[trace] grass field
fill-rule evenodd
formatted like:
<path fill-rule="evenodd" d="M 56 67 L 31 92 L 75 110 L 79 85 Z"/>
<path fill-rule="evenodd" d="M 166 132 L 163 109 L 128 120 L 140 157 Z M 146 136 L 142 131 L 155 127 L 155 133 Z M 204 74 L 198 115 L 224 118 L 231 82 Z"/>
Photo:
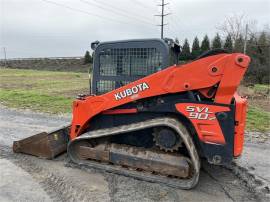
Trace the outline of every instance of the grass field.
<path fill-rule="evenodd" d="M 5 106 L 32 110 L 57 114 L 62 113 L 67 113 L 71 112 L 72 99 L 73 101 L 78 93 L 89 93 L 89 87 L 88 74 L 84 73 L 62 72 L 28 70 L 6 69 L 0 69 L 0 102 Z M 268 97 L 261 100 L 257 100 L 253 98 L 250 102 L 247 119 L 247 129 L 255 131 L 270 131 L 270 123 L 269 101 Z M 262 94 L 269 93 L 269 86 L 261 85 L 255 85 L 254 89 L 250 89 L 255 97 L 256 93 Z"/>
<path fill-rule="evenodd" d="M 238 89 L 241 95 L 244 95 L 248 97 L 248 102 L 249 108 L 248 106 L 247 126 L 248 130 L 270 131 L 270 98 L 269 94 L 270 90 L 270 86 L 268 85 L 256 84 L 253 86 L 246 87 L 242 86 Z"/>
<path fill-rule="evenodd" d="M 89 93 L 89 88 L 88 73 L 61 72 L 45 71 L 28 70 L 6 69 L 0 69 L 0 102 L 8 107 L 25 108 L 31 109 L 37 111 L 52 113 L 66 113 L 71 112 L 71 108 L 72 102 L 78 93 Z"/>
<path fill-rule="evenodd" d="M 263 132 L 270 131 L 270 112 L 264 110 L 260 108 L 249 105 L 247 117 L 247 129 L 250 131 L 259 131 Z"/>

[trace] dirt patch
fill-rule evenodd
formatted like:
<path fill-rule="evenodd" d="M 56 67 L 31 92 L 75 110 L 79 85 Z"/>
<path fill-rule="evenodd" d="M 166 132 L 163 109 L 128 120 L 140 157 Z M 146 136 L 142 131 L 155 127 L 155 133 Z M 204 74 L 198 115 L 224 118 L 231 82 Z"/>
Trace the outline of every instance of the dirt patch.
<path fill-rule="evenodd" d="M 270 112 L 270 99 L 268 98 L 257 98 L 256 97 L 248 99 L 248 101 L 249 105 L 254 106 L 260 108 L 261 108 L 266 111 L 269 112 Z"/>
<path fill-rule="evenodd" d="M 6 159 L 10 161 L 31 175 L 34 180 L 41 185 L 44 190 L 53 201 L 109 201 L 108 188 L 107 183 L 104 178 L 101 174 L 90 174 L 85 172 L 80 169 L 73 168 L 65 166 L 65 157 L 61 157 L 61 159 L 57 159 L 53 161 L 49 161 L 44 159 L 40 159 L 30 156 L 23 155 L 19 154 L 12 154 L 11 151 L 5 150 L 4 152 L 2 149 L 0 157 Z"/>
<path fill-rule="evenodd" d="M 270 142 L 270 132 L 265 132 L 265 133 L 254 131 L 250 131 L 245 133 L 245 140 L 246 142 L 257 143 L 259 144 L 262 143 Z"/>
<path fill-rule="evenodd" d="M 245 86 L 240 86 L 238 89 L 239 94 L 248 98 L 248 102 L 250 106 L 252 106 L 260 108 L 267 111 L 268 112 L 270 112 L 270 99 L 269 92 L 268 90 L 264 90 L 256 89 L 256 87 L 252 86 L 249 87 Z"/>

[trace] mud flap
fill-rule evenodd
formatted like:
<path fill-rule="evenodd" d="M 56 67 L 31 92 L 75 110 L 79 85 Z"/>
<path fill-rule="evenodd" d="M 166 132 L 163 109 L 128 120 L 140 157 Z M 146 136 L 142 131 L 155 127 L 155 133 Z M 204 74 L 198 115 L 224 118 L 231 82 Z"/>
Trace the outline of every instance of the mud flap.
<path fill-rule="evenodd" d="M 48 159 L 52 159 L 56 156 L 67 151 L 67 145 L 69 138 L 70 125 L 67 126 L 66 126 L 48 133 L 47 132 L 43 132 L 29 137 L 18 141 L 14 141 L 13 144 L 13 151 L 16 153 L 23 153 L 33 155 L 39 157 Z"/>

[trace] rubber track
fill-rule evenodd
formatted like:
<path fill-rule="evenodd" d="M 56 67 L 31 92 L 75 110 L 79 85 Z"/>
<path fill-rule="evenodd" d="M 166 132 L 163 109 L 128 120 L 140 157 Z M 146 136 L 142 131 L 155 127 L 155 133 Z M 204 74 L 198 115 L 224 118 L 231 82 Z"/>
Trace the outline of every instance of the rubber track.
<path fill-rule="evenodd" d="M 183 124 L 176 119 L 167 117 L 163 118 L 157 118 L 137 123 L 130 124 L 109 128 L 90 131 L 78 137 L 74 140 L 69 143 L 68 148 L 68 154 L 71 160 L 75 163 L 80 165 L 84 165 L 92 168 L 101 169 L 110 172 L 150 182 L 160 183 L 165 184 L 171 187 L 175 188 L 186 189 L 190 189 L 197 185 L 199 179 L 200 165 L 200 160 L 195 146 L 191 137 L 189 133 Z M 96 162 L 88 160 L 80 160 L 77 156 L 75 152 L 74 145 L 80 141 L 84 140 L 88 140 L 126 133 L 153 127 L 157 127 L 159 126 L 165 126 L 170 128 L 174 130 L 179 134 L 188 150 L 191 159 L 193 170 L 193 174 L 190 178 L 186 179 L 174 178 L 169 178 L 165 176 L 155 175 L 150 173 L 135 171 L 137 170 L 128 170 L 120 166 L 114 165 L 110 165 Z"/>

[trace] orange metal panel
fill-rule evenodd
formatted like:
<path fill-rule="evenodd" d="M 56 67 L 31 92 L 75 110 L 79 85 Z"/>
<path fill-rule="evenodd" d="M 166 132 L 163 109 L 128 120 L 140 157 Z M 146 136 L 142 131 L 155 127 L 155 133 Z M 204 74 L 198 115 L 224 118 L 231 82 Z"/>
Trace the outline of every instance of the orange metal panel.
<path fill-rule="evenodd" d="M 180 112 L 190 120 L 195 128 L 198 135 L 199 139 L 203 142 L 211 144 L 226 144 L 225 139 L 217 119 L 215 114 L 218 112 L 222 112 L 229 111 L 229 107 L 218 106 L 214 105 L 199 104 L 191 103 L 178 103 L 180 104 L 176 104 L 176 109 Z"/>
<path fill-rule="evenodd" d="M 234 96 L 236 103 L 235 110 L 236 108 L 235 115 L 235 120 L 236 124 L 235 128 L 234 145 L 234 156 L 236 157 L 241 155 L 243 149 L 244 139 L 244 131 L 246 123 L 246 118 L 247 100 L 244 98 L 243 98 L 236 93 L 235 92 Z"/>
<path fill-rule="evenodd" d="M 100 113 L 118 106 L 141 99 L 165 94 L 172 93 L 183 92 L 189 90 L 197 90 L 211 87 L 218 83 L 219 85 L 215 98 L 215 102 L 227 104 L 231 102 L 234 93 L 247 68 L 250 61 L 248 56 L 238 53 L 232 54 L 222 54 L 211 56 L 197 60 L 188 64 L 172 66 L 126 85 L 105 94 L 98 96 L 89 96 L 82 100 L 76 100 L 73 104 L 73 117 L 70 137 L 73 139 L 80 135 L 87 126 L 91 118 Z"/>

